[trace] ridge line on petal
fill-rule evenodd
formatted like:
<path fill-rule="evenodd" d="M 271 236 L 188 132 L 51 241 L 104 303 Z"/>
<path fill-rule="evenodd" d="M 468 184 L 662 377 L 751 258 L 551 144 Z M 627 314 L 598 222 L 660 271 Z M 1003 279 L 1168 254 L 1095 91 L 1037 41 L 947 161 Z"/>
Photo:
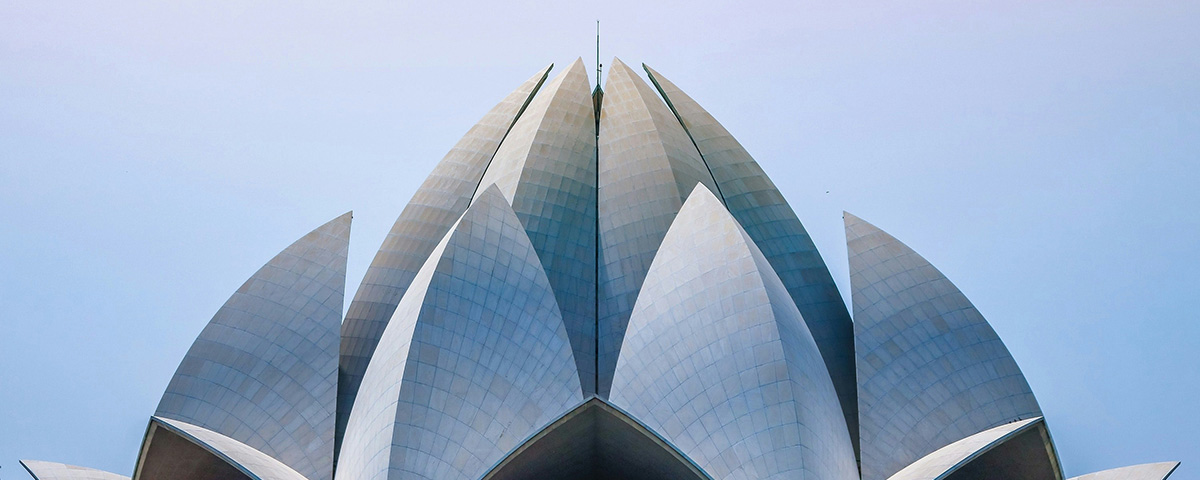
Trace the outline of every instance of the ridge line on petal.
<path fill-rule="evenodd" d="M 688 136 L 713 180 L 714 180 L 714 185 L 717 190 L 716 195 L 728 209 L 728 202 L 721 190 L 720 184 L 713 173 L 704 153 L 700 148 L 693 135 L 676 108 L 674 104 L 661 85 L 653 70 L 648 67 L 644 62 L 642 66 L 651 82 L 654 86 L 685 132 Z"/>

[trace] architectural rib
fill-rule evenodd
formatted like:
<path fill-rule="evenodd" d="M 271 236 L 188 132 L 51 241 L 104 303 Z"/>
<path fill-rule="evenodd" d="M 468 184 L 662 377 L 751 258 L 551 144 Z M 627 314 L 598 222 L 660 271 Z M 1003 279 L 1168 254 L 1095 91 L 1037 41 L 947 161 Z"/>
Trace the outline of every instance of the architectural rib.
<path fill-rule="evenodd" d="M 1181 462 L 1159 462 L 1129 466 L 1100 471 L 1072 478 L 1071 480 L 1166 480 L 1179 466 Z"/>
<path fill-rule="evenodd" d="M 338 477 L 361 480 L 406 478 L 477 479 L 522 441 L 583 400 L 570 345 L 550 284 L 522 225 L 496 186 L 487 188 L 434 250 L 428 262 L 421 268 L 380 341 L 349 422 L 338 467 Z"/>
<path fill-rule="evenodd" d="M 859 392 L 861 463 L 863 480 L 879 480 L 887 478 L 907 465 L 944 446 L 975 433 L 1017 420 L 1041 416 L 1041 411 L 1021 371 L 997 335 L 971 303 L 944 275 L 917 253 L 887 233 L 846 212 L 845 220 L 854 313 Z"/>
<path fill-rule="evenodd" d="M 599 349 L 598 354 L 598 392 L 602 398 L 608 394 L 628 320 L 642 283 L 662 239 L 687 196 L 698 183 L 713 192 L 716 185 L 694 145 L 670 110 L 635 72 L 618 59 L 614 59 L 609 72 L 601 112 L 598 146 L 598 204 L 599 228 L 598 237 L 599 259 L 597 267 Z"/>
<path fill-rule="evenodd" d="M 33 460 L 20 460 L 19 462 L 35 480 L 129 480 L 129 477 L 95 469 L 59 463 Z"/>
<path fill-rule="evenodd" d="M 513 207 L 537 253 L 555 293 L 571 343 L 585 395 L 595 393 L 596 211 L 596 150 L 595 119 L 587 72 L 579 59 L 543 87 L 518 120 L 498 150 L 481 182 L 481 191 L 495 184 Z"/>
<path fill-rule="evenodd" d="M 713 176 L 721 196 L 729 211 L 761 250 L 785 286 L 813 335 L 837 391 L 850 434 L 857 450 L 858 421 L 854 353 L 853 323 L 831 274 L 811 238 L 790 206 L 761 167 L 732 135 L 710 114 L 694 100 L 669 80 L 649 67 L 643 65 L 648 75 L 692 139 Z"/>
<path fill-rule="evenodd" d="M 311 480 L 278 460 L 242 442 L 203 427 L 180 421 L 154 416 L 151 420 L 133 480 L 210 480 L 214 478 L 228 478 L 237 472 L 252 480 Z M 160 450 L 155 447 L 167 437 L 177 442 L 181 439 L 207 452 L 208 462 L 186 462 L 189 468 L 180 468 L 179 459 L 188 455 L 176 446 Z"/>
<path fill-rule="evenodd" d="M 200 334 L 180 364 L 160 402 L 155 415 L 192 424 L 223 434 L 284 462 L 310 480 L 327 480 L 333 477 L 335 395 L 337 382 L 338 340 L 343 302 L 351 213 L 346 213 L 305 235 L 265 264 L 230 297 Z"/>
<path fill-rule="evenodd" d="M 954 474 L 973 462 L 1023 434 L 1037 434 L 1045 429 L 1044 423 L 1041 417 L 1033 418 L 1001 425 L 967 437 L 945 446 L 925 456 L 891 476 L 888 480 L 941 480 L 955 478 Z M 1046 459 L 1054 468 L 1040 471 L 1041 476 L 1024 476 L 1008 472 L 991 471 L 990 475 L 994 478 L 1008 478 L 1014 480 L 1061 480 L 1061 476 L 1054 474 L 1057 470 L 1057 460 Z M 1052 450 L 1048 446 L 1037 444 L 1034 448 L 1021 452 L 1045 456 Z M 1010 464 L 1033 463 L 1034 458 L 1012 458 Z"/>
<path fill-rule="evenodd" d="M 346 313 L 341 332 L 336 438 L 339 445 L 355 397 L 368 363 L 389 320 L 416 273 L 438 242 L 467 208 L 488 165 L 500 144 L 547 77 L 552 64 L 539 71 L 494 107 L 462 137 L 438 164 L 418 189 L 399 216 L 370 265 Z"/>
<path fill-rule="evenodd" d="M 640 420 L 679 448 L 713 478 L 789 478 L 858 479 L 855 457 L 837 396 L 816 344 L 781 281 L 751 239 L 708 188 L 697 186 L 675 219 L 647 275 L 632 315 L 612 386 L 611 401 Z"/>

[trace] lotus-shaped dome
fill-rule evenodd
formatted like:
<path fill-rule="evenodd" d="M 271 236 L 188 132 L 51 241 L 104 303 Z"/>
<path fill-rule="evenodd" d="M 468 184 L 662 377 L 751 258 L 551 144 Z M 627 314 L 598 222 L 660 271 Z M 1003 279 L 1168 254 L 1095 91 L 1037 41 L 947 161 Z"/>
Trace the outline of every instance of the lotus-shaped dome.
<path fill-rule="evenodd" d="M 342 318 L 351 214 L 342 215 L 301 238 L 263 266 L 219 310 L 187 352 L 149 422 L 133 479 L 377 480 L 394 479 L 827 479 L 831 480 L 1008 479 L 1060 480 L 1063 475 L 1041 410 L 1013 357 L 977 310 L 947 278 L 905 244 L 854 215 L 845 214 L 854 319 L 807 231 L 763 169 L 713 117 L 670 81 L 647 66 L 648 82 L 619 60 L 613 60 L 605 88 L 590 85 L 585 65 L 578 59 L 551 79 L 545 67 L 500 102 L 454 146 L 419 188 L 383 242 Z M 27 461 L 23 464 L 36 479 L 114 479 L 122 476 L 61 464 Z M 1161 480 L 1178 464 L 1142 465 L 1086 477 Z"/>

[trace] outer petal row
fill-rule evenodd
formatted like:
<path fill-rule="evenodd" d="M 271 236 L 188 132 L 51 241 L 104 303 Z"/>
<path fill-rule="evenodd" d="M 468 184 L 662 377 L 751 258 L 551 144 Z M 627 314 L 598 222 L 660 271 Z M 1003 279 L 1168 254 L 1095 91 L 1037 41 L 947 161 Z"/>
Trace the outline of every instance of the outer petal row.
<path fill-rule="evenodd" d="M 965 296 L 929 262 L 889 234 L 848 213 L 845 217 L 853 298 L 858 375 L 862 473 L 864 480 L 879 480 L 890 476 L 905 466 L 942 447 L 979 432 L 1020 419 L 1040 417 L 1042 413 L 1023 375 L 999 337 Z"/>
<path fill-rule="evenodd" d="M 160 402 L 155 415 L 192 424 L 226 436 L 277 459 L 311 480 L 331 479 L 334 449 L 334 418 L 337 378 L 338 338 L 342 310 L 351 213 L 347 213 L 310 232 L 274 257 L 239 288 L 205 327 L 180 364 Z"/>

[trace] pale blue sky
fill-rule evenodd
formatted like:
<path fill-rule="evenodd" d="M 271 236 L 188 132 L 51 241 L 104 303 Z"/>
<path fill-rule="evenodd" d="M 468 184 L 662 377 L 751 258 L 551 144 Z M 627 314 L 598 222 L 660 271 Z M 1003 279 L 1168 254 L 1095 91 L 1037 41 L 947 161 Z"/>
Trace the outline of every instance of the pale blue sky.
<path fill-rule="evenodd" d="M 296 238 L 348 209 L 355 211 L 347 292 L 350 297 L 384 234 L 434 164 L 483 113 L 542 65 L 594 57 L 594 20 L 602 20 L 602 56 L 652 65 L 711 111 L 763 164 L 808 227 L 845 293 L 848 287 L 841 210 L 851 211 L 903 240 L 948 274 L 993 324 L 1023 369 L 1045 412 L 1068 475 L 1150 461 L 1184 460 L 1173 480 L 1200 480 L 1200 321 L 1200 1 L 1169 1 L 662 2 L 280 2 L 8 0 L 0 4 L 0 452 L 0 479 L 24 479 L 17 458 L 56 460 L 129 474 L 149 415 L 188 346 L 218 307 L 259 266 Z"/>

